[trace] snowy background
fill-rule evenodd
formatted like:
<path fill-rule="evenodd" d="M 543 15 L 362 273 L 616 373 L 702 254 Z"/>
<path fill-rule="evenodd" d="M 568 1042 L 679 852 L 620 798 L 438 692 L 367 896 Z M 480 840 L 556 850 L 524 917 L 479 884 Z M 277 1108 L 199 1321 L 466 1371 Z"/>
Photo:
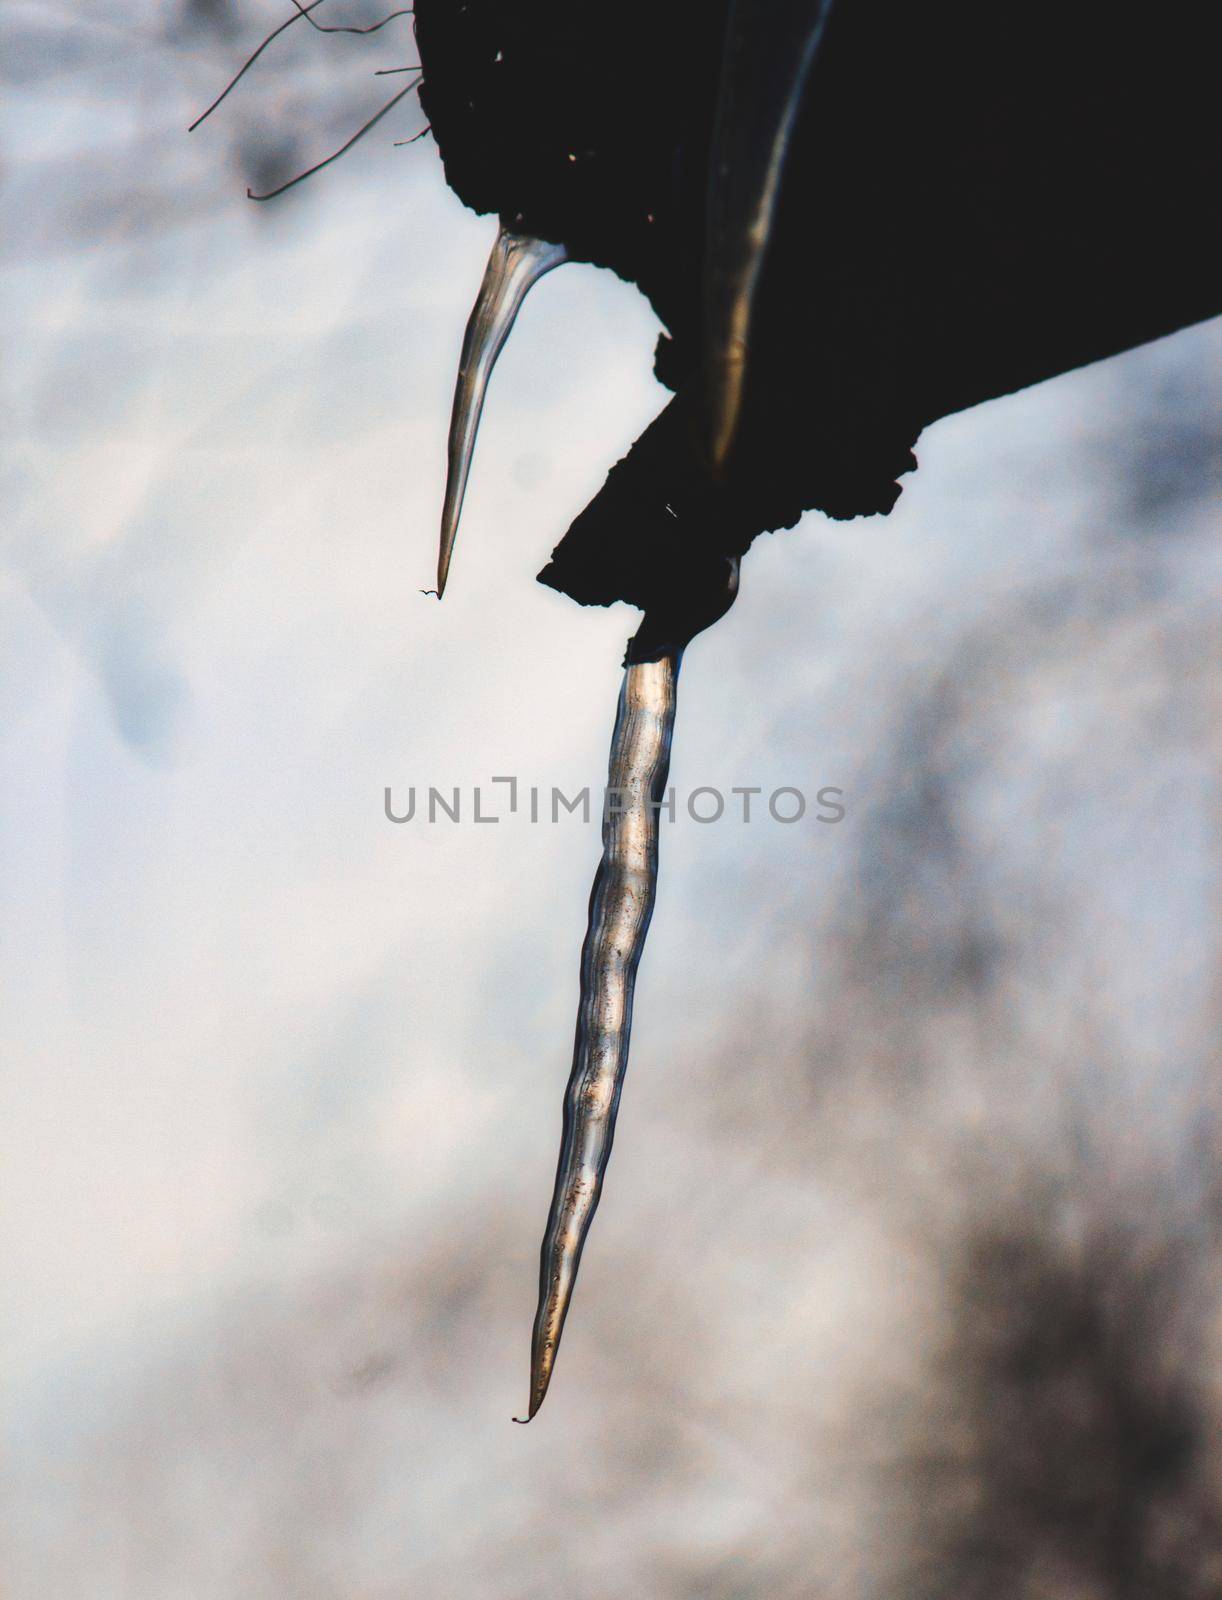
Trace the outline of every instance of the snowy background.
<path fill-rule="evenodd" d="M 0 539 L 0 931 L 8 1594 L 128 1599 L 916 1595 L 915 1569 L 988 1494 L 989 1425 L 963 1344 L 1027 1279 L 982 1267 L 981 1240 L 1014 1239 L 1071 1276 L 1173 1256 L 1185 1327 L 1205 1316 L 1218 1012 L 1219 549 L 1210 531 L 1220 345 L 1214 324 L 936 425 L 892 517 L 837 525 L 815 515 L 751 551 L 738 605 L 686 658 L 672 781 L 844 789 L 845 821 L 669 826 L 616 1151 L 548 1404 L 529 1430 L 508 1424 L 524 1404 L 539 1241 L 552 1182 L 596 824 L 389 825 L 384 787 L 473 785 L 501 772 L 567 792 L 602 780 L 629 610 L 586 612 L 531 581 L 565 526 L 665 398 L 650 374 L 656 323 L 634 290 L 593 268 L 565 267 L 533 292 L 495 376 L 446 603 L 431 601 L 449 402 L 463 326 L 494 230 L 446 191 L 436 154 L 411 96 L 338 165 L 263 208 L 243 196 L 327 154 L 405 80 L 372 73 L 416 60 L 407 17 L 367 40 L 289 29 L 197 133 L 185 129 L 288 6 L 270 0 L 80 8 L 8 0 L 2 17 L 4 526 Z M 1095 1595 L 1054 1566 L 1039 1595 Z"/>

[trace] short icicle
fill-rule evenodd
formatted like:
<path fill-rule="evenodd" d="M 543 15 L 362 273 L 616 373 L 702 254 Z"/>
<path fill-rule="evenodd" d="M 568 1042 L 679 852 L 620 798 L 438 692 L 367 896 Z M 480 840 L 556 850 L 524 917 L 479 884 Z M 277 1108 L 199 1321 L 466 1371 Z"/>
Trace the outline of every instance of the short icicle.
<path fill-rule="evenodd" d="M 481 287 L 466 327 L 452 409 L 448 446 L 448 471 L 441 525 L 437 579 L 438 598 L 444 594 L 489 378 L 528 291 L 541 277 L 567 260 L 564 247 L 508 230 L 502 225 L 489 257 Z"/>

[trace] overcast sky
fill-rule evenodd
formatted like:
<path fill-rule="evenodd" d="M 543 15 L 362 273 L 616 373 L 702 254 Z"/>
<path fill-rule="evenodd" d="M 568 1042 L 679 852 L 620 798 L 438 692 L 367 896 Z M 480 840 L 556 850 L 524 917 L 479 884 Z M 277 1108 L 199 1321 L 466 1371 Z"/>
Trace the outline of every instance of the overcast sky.
<path fill-rule="evenodd" d="M 534 291 L 496 373 L 445 605 L 420 594 L 433 580 L 449 401 L 463 326 L 495 230 L 448 194 L 432 141 L 394 149 L 421 125 L 410 99 L 347 159 L 271 206 L 246 202 L 246 181 L 274 181 L 332 149 L 397 83 L 372 71 L 414 59 L 408 18 L 367 42 L 289 31 L 196 134 L 185 129 L 285 6 L 173 9 L 140 2 L 107 17 L 18 2 L 6 7 L 2 268 L 5 526 L 0 547 L 0 938 L 4 973 L 6 1358 L 27 1527 L 13 1560 L 22 1595 L 54 1569 L 70 1592 L 95 1595 L 602 1593 L 615 1549 L 558 1546 L 533 1589 L 501 1576 L 489 1548 L 560 1488 L 542 1428 L 612 1429 L 606 1460 L 649 1476 L 648 1370 L 601 1367 L 608 1339 L 686 1338 L 705 1431 L 670 1524 L 633 1523 L 665 1573 L 710 1572 L 736 1538 L 793 1553 L 802 1500 L 771 1502 L 763 1485 L 795 1443 L 733 1419 L 716 1346 L 748 1350 L 743 1297 L 766 1296 L 776 1239 L 748 1254 L 747 1227 L 795 1206 L 794 1237 L 821 1238 L 846 1306 L 861 1288 L 861 1242 L 837 1201 L 775 1182 L 750 1154 L 785 1135 L 770 1073 L 793 1071 L 817 983 L 874 896 L 897 904 L 905 850 L 894 786 L 926 755 L 908 702 L 978 718 L 948 782 L 983 786 L 968 855 L 990 863 L 990 907 L 1043 863 L 1059 785 L 1090 797 L 1067 816 L 1057 881 L 1087 885 L 1097 937 L 1132 1004 L 1128 1038 L 1179 1016 L 1181 1060 L 1201 1037 L 1215 854 L 1206 828 L 1210 735 L 1168 723 L 1166 708 L 1216 644 L 1217 563 L 1202 535 L 1219 337 L 1205 328 L 935 426 L 893 517 L 839 525 L 814 515 L 751 551 L 737 607 L 686 658 L 672 780 L 679 786 L 842 787 L 847 817 L 837 826 L 676 822 L 663 837 L 663 882 L 641 984 L 621 1133 L 547 1415 L 526 1435 L 503 1425 L 523 1403 L 536 1252 L 552 1178 L 596 825 L 387 823 L 383 788 L 471 786 L 499 773 L 570 792 L 602 781 L 629 610 L 586 612 L 532 581 L 568 522 L 665 398 L 650 373 L 656 322 L 636 292 L 594 268 L 565 267 Z M 261 1375 L 276 1369 L 312 1295 L 342 1308 L 318 1335 L 328 1394 L 361 1393 L 361 1511 L 327 1512 L 332 1565 L 295 1579 L 262 1511 L 248 1538 L 222 1507 L 233 1417 L 259 1413 L 262 1483 L 284 1457 L 350 1460 L 347 1425 L 330 1418 L 310 1440 L 232 1355 L 247 1333 Z M 682 1290 L 690 1238 L 640 1311 L 632 1327 L 633 1277 L 661 1219 L 687 1207 L 712 1241 L 730 1194 L 741 1209 L 695 1314 Z M 199 1451 L 215 1476 L 184 1491 L 150 1556 L 142 1458 L 173 1474 Z M 778 1348 L 843 1338 L 815 1292 L 787 1303 Z M 1146 786 L 1166 823 L 1144 863 L 1126 819 Z M 747 1392 L 782 1406 L 781 1356 L 762 1351 Z M 953 879 L 906 884 L 920 904 L 961 910 Z M 127 1462 L 131 1492 L 100 1509 L 106 1460 Z M 63 1541 L 87 1504 L 107 1519 L 105 1540 Z M 594 1467 L 564 1492 L 595 1527 Z M 453 1337 L 440 1387 L 415 1356 Z M 376 1404 L 410 1431 L 378 1454 Z M 283 1517 L 308 1529 L 314 1502 L 284 1490 Z M 733 1036 L 760 1048 L 704 1079 Z M 965 1037 L 939 1013 L 947 1032 L 927 1054 L 956 1059 Z M 926 818 L 908 840 L 937 878 Z M 400 1514 L 413 1529 L 409 1555 L 385 1540 Z M 1152 959 L 1172 931 L 1190 960 Z M 229 1553 L 207 1565 L 218 1515 Z M 635 1411 L 605 1419 L 635 1381 Z"/>

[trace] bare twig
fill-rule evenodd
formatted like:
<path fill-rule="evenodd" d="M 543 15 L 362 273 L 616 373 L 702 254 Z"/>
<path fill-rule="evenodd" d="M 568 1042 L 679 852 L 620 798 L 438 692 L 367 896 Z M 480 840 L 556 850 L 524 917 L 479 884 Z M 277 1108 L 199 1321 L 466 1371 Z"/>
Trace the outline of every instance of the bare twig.
<path fill-rule="evenodd" d="M 413 7 L 395 10 L 378 22 L 371 25 L 361 27 L 349 25 L 326 25 L 320 24 L 310 18 L 308 13 L 313 9 L 312 5 L 302 6 L 298 0 L 293 0 L 300 14 L 306 17 L 310 22 L 310 26 L 320 33 L 337 33 L 357 35 L 367 35 L 375 33 L 392 21 L 399 17 L 413 14 Z"/>
<path fill-rule="evenodd" d="M 296 13 L 269 33 L 232 78 L 222 91 L 200 116 L 190 126 L 187 132 L 193 132 L 224 100 L 264 51 L 281 33 L 304 17 L 309 21 L 309 13 L 323 3 L 325 0 L 310 0 L 310 4 L 303 7 L 299 5 Z"/>
<path fill-rule="evenodd" d="M 248 188 L 247 197 L 252 200 L 261 202 L 276 197 L 340 158 L 373 128 L 397 103 L 418 86 L 420 79 L 416 78 L 395 95 L 378 111 L 348 140 L 330 155 L 283 184 L 263 194 L 256 194 Z"/>

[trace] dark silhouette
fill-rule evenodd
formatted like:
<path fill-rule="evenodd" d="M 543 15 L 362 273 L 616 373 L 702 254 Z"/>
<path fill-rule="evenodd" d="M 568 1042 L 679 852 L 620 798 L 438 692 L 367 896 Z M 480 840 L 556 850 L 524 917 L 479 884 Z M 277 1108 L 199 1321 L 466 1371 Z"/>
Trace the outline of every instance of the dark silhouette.
<path fill-rule="evenodd" d="M 658 0 L 633 23 L 587 1 L 419 0 L 415 30 L 425 77 L 420 96 L 452 186 L 466 204 L 638 283 L 666 325 L 655 370 L 676 395 L 569 530 L 540 577 L 581 602 L 681 609 L 695 563 L 741 554 L 760 531 L 792 525 L 807 508 L 844 518 L 890 510 L 921 430 L 937 418 L 1167 333 L 1219 310 L 1219 262 L 1211 199 L 1219 189 L 1200 10 L 1179 3 L 1129 14 L 1076 0 L 1057 6 L 804 0 Z M 759 209 L 772 159 L 781 173 L 774 206 Z"/>

